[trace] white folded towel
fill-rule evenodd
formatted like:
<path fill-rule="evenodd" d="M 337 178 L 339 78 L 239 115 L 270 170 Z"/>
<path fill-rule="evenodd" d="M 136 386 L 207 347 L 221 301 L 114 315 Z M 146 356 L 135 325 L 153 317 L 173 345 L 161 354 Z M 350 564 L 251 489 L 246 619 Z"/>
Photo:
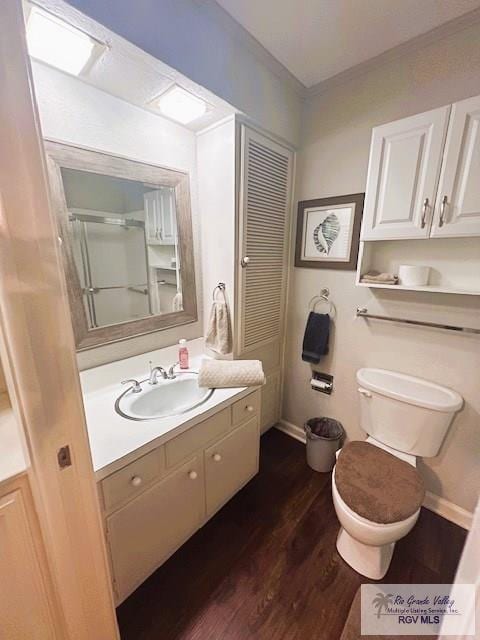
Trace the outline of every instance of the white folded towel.
<path fill-rule="evenodd" d="M 206 337 L 206 346 L 213 351 L 219 354 L 224 355 L 231 353 L 232 349 L 232 334 L 230 316 L 226 301 L 213 301 Z"/>
<path fill-rule="evenodd" d="M 198 379 L 198 383 L 200 387 L 213 388 L 224 388 L 258 386 L 263 385 L 265 380 L 262 364 L 259 360 L 238 360 L 232 361 L 211 359 L 213 360 L 203 360 L 200 369 Z"/>
<path fill-rule="evenodd" d="M 172 301 L 172 311 L 174 312 L 178 312 L 183 310 L 183 296 L 181 292 L 177 292 L 174 297 Z"/>

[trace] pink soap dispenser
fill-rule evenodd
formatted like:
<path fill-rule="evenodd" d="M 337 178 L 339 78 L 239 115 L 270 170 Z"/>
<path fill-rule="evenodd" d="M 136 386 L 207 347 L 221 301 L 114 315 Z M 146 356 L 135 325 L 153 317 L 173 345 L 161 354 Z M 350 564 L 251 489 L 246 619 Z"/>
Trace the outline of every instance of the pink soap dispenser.
<path fill-rule="evenodd" d="M 186 345 L 187 341 L 186 339 L 180 339 L 179 342 L 180 347 L 179 348 L 179 361 L 180 369 L 189 369 L 189 354 L 188 349 Z"/>

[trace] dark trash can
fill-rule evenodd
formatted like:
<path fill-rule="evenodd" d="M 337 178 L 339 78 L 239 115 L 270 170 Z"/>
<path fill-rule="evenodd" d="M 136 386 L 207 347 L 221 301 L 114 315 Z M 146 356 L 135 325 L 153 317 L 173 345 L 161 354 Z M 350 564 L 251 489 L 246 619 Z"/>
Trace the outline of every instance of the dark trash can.
<path fill-rule="evenodd" d="M 336 457 L 335 454 L 342 445 L 342 442 L 345 436 L 345 432 L 341 423 L 334 419 L 326 417 L 317 417 L 308 420 L 304 426 L 306 434 L 306 452 L 307 462 L 310 467 L 316 471 L 323 472 L 328 472 L 332 470 L 335 464 Z"/>

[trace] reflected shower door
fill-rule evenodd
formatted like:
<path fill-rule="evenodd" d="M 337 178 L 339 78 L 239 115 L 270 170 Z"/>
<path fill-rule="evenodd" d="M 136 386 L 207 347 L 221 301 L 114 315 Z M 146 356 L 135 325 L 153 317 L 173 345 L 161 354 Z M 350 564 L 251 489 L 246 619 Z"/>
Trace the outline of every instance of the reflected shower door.
<path fill-rule="evenodd" d="M 140 221 L 104 217 L 84 216 L 73 213 L 74 243 L 74 255 L 84 294 L 84 304 L 90 328 L 120 323 L 146 317 L 151 315 L 151 306 L 146 258 L 144 222 Z"/>

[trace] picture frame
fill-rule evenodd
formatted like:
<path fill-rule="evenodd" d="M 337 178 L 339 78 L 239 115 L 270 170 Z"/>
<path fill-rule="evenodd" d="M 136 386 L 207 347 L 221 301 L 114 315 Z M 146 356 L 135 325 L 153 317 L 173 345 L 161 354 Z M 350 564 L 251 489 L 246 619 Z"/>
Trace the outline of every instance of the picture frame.
<path fill-rule="evenodd" d="M 346 195 L 301 201 L 298 204 L 295 256 L 295 267 L 346 270 L 356 270 L 360 237 L 360 230 L 364 204 L 365 193 L 355 193 Z"/>

